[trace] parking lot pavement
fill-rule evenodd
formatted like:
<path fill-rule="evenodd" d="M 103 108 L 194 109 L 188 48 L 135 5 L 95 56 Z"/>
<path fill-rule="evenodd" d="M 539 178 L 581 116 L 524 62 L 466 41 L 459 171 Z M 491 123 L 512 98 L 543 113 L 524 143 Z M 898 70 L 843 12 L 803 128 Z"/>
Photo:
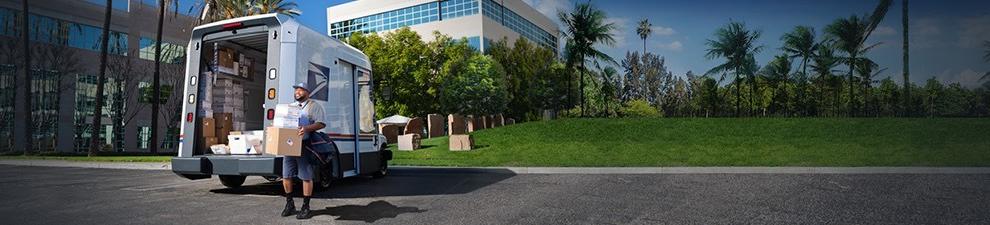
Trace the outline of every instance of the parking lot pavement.
<path fill-rule="evenodd" d="M 317 194 L 311 204 L 318 215 L 307 221 L 278 217 L 283 201 L 279 184 L 256 177 L 249 178 L 244 187 L 236 189 L 224 188 L 216 179 L 189 181 L 165 171 L 128 170 L 0 165 L 0 217 L 3 224 L 357 224 L 370 223 L 397 224 L 770 224 L 990 224 L 990 175 L 984 174 L 603 174 L 535 174 L 448 172 L 412 169 L 399 170 L 384 179 L 356 178 L 337 181 L 331 190 Z"/>

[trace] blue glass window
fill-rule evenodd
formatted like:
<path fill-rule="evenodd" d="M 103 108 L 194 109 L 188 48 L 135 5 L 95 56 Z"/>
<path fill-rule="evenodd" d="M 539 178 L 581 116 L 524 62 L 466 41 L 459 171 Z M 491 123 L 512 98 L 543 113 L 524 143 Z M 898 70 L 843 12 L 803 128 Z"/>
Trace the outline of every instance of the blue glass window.
<path fill-rule="evenodd" d="M 483 4 L 482 8 L 485 16 L 500 23 L 504 26 L 518 33 L 523 37 L 540 45 L 553 50 L 556 51 L 558 46 L 557 39 L 551 34 L 509 9 L 491 0 L 482 0 Z"/>

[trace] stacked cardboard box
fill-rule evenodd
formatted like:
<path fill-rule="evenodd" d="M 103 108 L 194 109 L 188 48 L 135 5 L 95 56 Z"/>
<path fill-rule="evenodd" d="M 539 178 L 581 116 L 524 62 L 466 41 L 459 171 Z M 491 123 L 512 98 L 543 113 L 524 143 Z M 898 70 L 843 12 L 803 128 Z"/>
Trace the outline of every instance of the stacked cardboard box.
<path fill-rule="evenodd" d="M 218 139 L 216 136 L 216 124 L 214 118 L 202 118 L 200 124 L 199 139 L 198 137 L 196 141 L 199 149 L 205 152 L 210 151 L 210 146 L 218 144 Z"/>
<path fill-rule="evenodd" d="M 277 104 L 275 110 L 275 117 L 271 127 L 266 128 L 265 133 L 265 151 L 274 155 L 293 156 L 301 156 L 301 150 L 302 138 L 298 133 L 298 121 L 302 109 L 298 105 L 292 104 Z"/>
<path fill-rule="evenodd" d="M 215 133 L 218 140 L 220 144 L 228 144 L 228 136 L 233 129 L 233 117 L 231 113 L 215 113 L 213 118 L 216 122 L 216 129 Z"/>
<path fill-rule="evenodd" d="M 219 48 L 217 53 L 218 57 L 218 61 L 217 70 L 220 72 L 230 74 L 236 74 L 235 68 L 236 68 L 235 62 L 236 51 L 232 49 L 226 48 Z"/>
<path fill-rule="evenodd" d="M 212 104 L 214 113 L 229 113 L 232 117 L 232 121 L 239 121 L 231 123 L 231 130 L 244 130 L 243 124 L 244 102 L 244 92 L 242 84 L 238 81 L 227 78 L 218 78 L 213 91 Z"/>

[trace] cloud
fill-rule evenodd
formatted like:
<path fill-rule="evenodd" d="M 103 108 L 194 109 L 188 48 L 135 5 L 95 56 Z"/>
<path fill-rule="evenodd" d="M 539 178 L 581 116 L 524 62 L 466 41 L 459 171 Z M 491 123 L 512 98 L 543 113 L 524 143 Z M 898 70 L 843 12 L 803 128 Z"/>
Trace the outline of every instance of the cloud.
<path fill-rule="evenodd" d="M 959 23 L 961 29 L 959 37 L 958 46 L 965 48 L 977 47 L 981 45 L 983 41 L 990 40 L 990 15 L 985 15 L 974 17 L 962 18 Z"/>
<path fill-rule="evenodd" d="M 958 83 L 967 88 L 975 88 L 979 87 L 983 83 L 979 80 L 984 74 L 971 69 L 966 69 L 958 72 L 948 69 L 936 75 L 936 79 L 948 84 L 954 83 Z"/>
<path fill-rule="evenodd" d="M 683 48 L 683 44 L 679 41 L 674 41 L 670 43 L 662 43 L 657 46 L 661 49 L 662 49 L 670 51 L 676 51 L 678 52 L 682 50 Z"/>
<path fill-rule="evenodd" d="M 909 31 L 910 32 L 917 35 L 930 36 L 937 35 L 941 34 L 940 23 L 937 19 L 931 18 L 922 18 L 914 21 L 914 23 L 911 27 Z"/>
<path fill-rule="evenodd" d="M 541 13 L 545 15 L 555 21 L 556 21 L 558 10 L 566 10 L 570 8 L 572 4 L 569 0 L 522 0 Z"/>
<path fill-rule="evenodd" d="M 613 37 L 615 40 L 615 44 L 612 48 L 620 48 L 624 47 L 628 38 L 627 36 L 627 32 L 631 26 L 629 20 L 625 18 L 617 17 L 610 17 L 605 20 L 606 23 L 612 23 L 615 25 L 615 29 L 613 32 Z"/>
<path fill-rule="evenodd" d="M 873 34 L 881 36 L 893 35 L 898 33 L 893 27 L 887 26 L 879 26 L 874 30 Z"/>
<path fill-rule="evenodd" d="M 660 26 L 652 26 L 651 28 L 654 34 L 662 36 L 669 36 L 675 34 L 676 34 L 676 32 L 673 28 Z"/>

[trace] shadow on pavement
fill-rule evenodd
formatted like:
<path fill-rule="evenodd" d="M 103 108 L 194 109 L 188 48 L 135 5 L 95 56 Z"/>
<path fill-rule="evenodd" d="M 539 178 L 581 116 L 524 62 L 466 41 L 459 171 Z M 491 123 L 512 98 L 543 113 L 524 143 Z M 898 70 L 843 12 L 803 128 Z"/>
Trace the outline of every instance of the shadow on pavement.
<path fill-rule="evenodd" d="M 440 195 L 453 194 L 465 194 L 515 176 L 513 172 L 503 169 L 420 168 L 403 168 L 401 169 L 390 169 L 390 175 L 384 178 L 376 179 L 365 177 L 353 177 L 333 181 L 330 188 L 321 192 L 316 192 L 313 197 L 326 199 L 335 198 L 358 198 L 400 196 Z M 225 188 L 210 190 L 210 192 L 220 194 L 249 195 L 262 195 L 281 196 L 283 192 L 281 181 L 252 184 L 246 184 L 238 188 Z M 295 183 L 293 193 L 301 197 L 301 183 Z"/>
<path fill-rule="evenodd" d="M 336 220 L 365 221 L 363 222 L 371 223 L 384 218 L 394 218 L 401 214 L 410 213 L 421 213 L 427 211 L 414 207 L 400 207 L 386 201 L 378 200 L 369 203 L 368 205 L 345 205 L 325 208 L 325 209 L 312 211 L 314 216 L 325 215 L 337 216 Z"/>

